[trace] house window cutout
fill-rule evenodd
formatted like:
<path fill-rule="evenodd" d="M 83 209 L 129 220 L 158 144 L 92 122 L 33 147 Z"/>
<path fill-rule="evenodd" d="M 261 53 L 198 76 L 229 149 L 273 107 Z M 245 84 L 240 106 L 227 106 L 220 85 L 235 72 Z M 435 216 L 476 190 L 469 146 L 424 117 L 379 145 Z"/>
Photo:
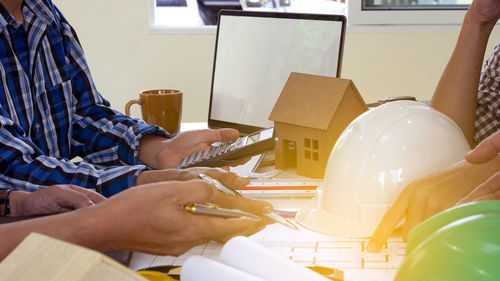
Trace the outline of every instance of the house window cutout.
<path fill-rule="evenodd" d="M 305 138 L 304 141 L 304 147 L 306 148 L 310 148 L 311 146 L 311 140 L 307 138 Z"/>
<path fill-rule="evenodd" d="M 310 160 L 311 158 L 311 151 L 309 150 L 305 150 L 304 155 L 305 159 L 306 159 Z"/>
<path fill-rule="evenodd" d="M 319 150 L 319 141 L 317 140 L 312 140 L 312 148 L 315 150 Z"/>
<path fill-rule="evenodd" d="M 304 138 L 304 158 L 307 160 L 319 161 L 319 141 L 314 139 Z"/>

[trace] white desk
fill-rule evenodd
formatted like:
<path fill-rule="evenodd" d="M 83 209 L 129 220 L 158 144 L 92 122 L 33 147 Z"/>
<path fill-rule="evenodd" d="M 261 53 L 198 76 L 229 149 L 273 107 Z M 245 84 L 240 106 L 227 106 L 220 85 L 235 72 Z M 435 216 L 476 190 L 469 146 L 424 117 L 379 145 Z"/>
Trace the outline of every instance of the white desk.
<path fill-rule="evenodd" d="M 391 238 L 387 247 L 377 254 L 369 253 L 365 250 L 368 239 L 343 238 L 319 234 L 301 227 L 299 231 L 292 230 L 279 224 L 274 224 L 268 226 L 260 232 L 250 237 L 251 238 L 285 257 L 293 260 L 300 265 L 319 265 L 338 268 L 344 271 L 344 280 L 360 281 L 364 280 L 375 281 L 393 280 L 397 270 L 404 258 L 406 244 L 399 238 Z M 217 260 L 222 245 L 212 242 L 204 245 L 197 246 L 179 257 L 150 255 L 141 253 L 134 253 L 129 267 L 134 270 L 155 266 L 166 265 L 182 265 L 187 258 L 193 255 L 200 255 Z M 309 199 L 274 199 L 270 201 L 276 209 L 287 210 L 297 210 Z M 206 128 L 206 123 L 183 123 L 181 127 L 182 131 L 195 129 Z"/>
<path fill-rule="evenodd" d="M 300 265 L 320 265 L 344 270 L 344 280 L 355 281 L 380 281 L 393 280 L 398 268 L 403 261 L 406 244 L 401 239 L 391 238 L 389 246 L 377 254 L 369 253 L 364 249 L 368 239 L 344 238 L 325 235 L 310 231 L 302 227 L 297 231 L 290 229 L 279 224 L 274 224 L 268 226 L 260 232 L 250 237 L 286 258 L 290 258 Z M 134 253 L 131 263 L 129 267 L 134 270 L 155 266 L 168 265 L 182 265 L 187 258 L 193 255 L 200 255 L 217 261 L 222 245 L 214 242 L 198 246 L 178 257 L 166 256 L 158 256 L 140 253 Z M 294 200 L 272 200 L 273 205 L 278 209 L 296 209 L 308 200 L 292 199 Z"/>

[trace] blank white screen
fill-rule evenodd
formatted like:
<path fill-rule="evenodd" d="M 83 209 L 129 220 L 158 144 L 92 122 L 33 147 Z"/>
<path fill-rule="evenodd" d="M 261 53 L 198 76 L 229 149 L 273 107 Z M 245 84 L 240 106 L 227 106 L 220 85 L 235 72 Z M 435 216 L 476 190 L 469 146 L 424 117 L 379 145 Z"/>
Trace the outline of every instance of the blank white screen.
<path fill-rule="evenodd" d="M 260 17 L 247 17 L 223 15 L 220 20 L 212 96 L 211 119 L 259 127 L 272 127 L 273 123 L 267 119 L 291 72 L 296 72 L 336 77 L 340 48 L 342 28 L 342 22 L 338 21 L 314 20 Z"/>

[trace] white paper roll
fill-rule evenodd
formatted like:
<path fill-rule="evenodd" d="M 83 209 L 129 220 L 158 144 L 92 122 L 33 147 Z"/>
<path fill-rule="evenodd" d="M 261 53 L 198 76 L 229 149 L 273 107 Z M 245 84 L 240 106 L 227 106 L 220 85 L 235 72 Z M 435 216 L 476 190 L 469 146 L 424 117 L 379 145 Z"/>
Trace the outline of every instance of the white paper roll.
<path fill-rule="evenodd" d="M 234 268 L 228 266 L 210 259 L 199 256 L 192 256 L 186 260 L 182 267 L 180 276 L 181 281 L 266 281 Z"/>
<path fill-rule="evenodd" d="M 315 272 L 304 267 L 296 264 L 290 260 L 283 257 L 246 237 L 238 236 L 228 241 L 224 246 L 219 257 L 221 262 L 232 267 L 259 277 L 265 280 L 274 281 L 330 281 L 328 279 Z"/>

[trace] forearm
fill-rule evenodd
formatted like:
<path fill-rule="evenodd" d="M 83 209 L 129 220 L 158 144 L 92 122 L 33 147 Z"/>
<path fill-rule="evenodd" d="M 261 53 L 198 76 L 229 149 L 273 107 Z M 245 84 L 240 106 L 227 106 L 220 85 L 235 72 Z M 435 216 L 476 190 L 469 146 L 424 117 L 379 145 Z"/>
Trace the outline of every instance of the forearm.
<path fill-rule="evenodd" d="M 0 166 L 4 167 L 3 171 L 0 175 L 0 180 L 15 185 L 22 187 L 28 191 L 35 191 L 41 188 L 56 184 L 71 184 L 87 188 L 93 188 L 106 196 L 110 196 L 136 184 L 136 178 L 139 173 L 148 168 L 142 165 L 126 166 L 104 167 L 99 167 L 83 161 L 74 163 L 66 159 L 60 159 L 43 155 L 27 155 L 11 153 L 8 149 L 0 149 L 0 153 L 6 156 L 5 160 L 0 161 Z M 32 159 L 28 162 L 24 161 L 26 159 Z"/>
<path fill-rule="evenodd" d="M 2 243 L 0 243 L 0 261 L 4 258 L 25 238 L 32 232 L 40 233 L 55 238 L 82 246 L 101 251 L 105 251 L 114 248 L 115 231 L 106 220 L 110 216 L 104 216 L 95 211 L 95 207 L 90 207 L 66 213 L 5 224 L 0 225 L 0 232 L 2 236 Z"/>
<path fill-rule="evenodd" d="M 472 144 L 475 130 L 474 123 L 476 111 L 478 87 L 484 55 L 489 36 L 494 24 L 480 24 L 467 12 L 459 37 L 457 44 L 448 64 L 445 69 L 436 89 L 431 101 L 431 106 L 448 116 L 456 122 L 463 131 L 470 143 Z"/>

